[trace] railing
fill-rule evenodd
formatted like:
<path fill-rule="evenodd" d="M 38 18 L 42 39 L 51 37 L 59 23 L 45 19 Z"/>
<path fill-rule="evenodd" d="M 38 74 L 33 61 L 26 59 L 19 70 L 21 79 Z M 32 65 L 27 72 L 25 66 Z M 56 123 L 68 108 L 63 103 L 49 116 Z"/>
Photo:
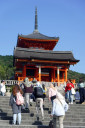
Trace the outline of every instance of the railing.
<path fill-rule="evenodd" d="M 17 82 L 21 83 L 24 81 L 12 80 L 5 80 L 5 84 L 8 86 L 14 85 L 19 83 Z M 66 86 L 66 82 L 58 82 L 60 83 L 56 82 L 54 82 L 52 83 L 56 83 L 54 84 L 57 85 L 61 87 L 65 87 Z M 52 82 L 47 82 L 43 81 L 40 82 L 41 84 L 45 84 L 46 87 L 49 87 Z M 74 83 L 75 87 L 77 86 L 76 82 L 75 85 Z M 1 84 L 1 79 L 0 82 Z"/>
<path fill-rule="evenodd" d="M 5 84 L 9 86 L 14 85 L 19 83 L 17 82 L 21 83 L 24 81 L 12 80 L 5 80 Z M 41 81 L 40 83 L 43 84 L 47 85 L 45 86 L 50 86 L 50 85 L 52 82 L 50 82 Z M 62 85 L 66 85 L 66 82 L 58 82 L 60 83 L 56 82 L 54 82 L 52 83 L 55 83 L 55 85 L 59 85 L 57 84 Z M 1 84 L 1 79 L 0 82 Z"/>
<path fill-rule="evenodd" d="M 9 96 L 10 96 L 11 92 L 10 94 L 10 86 L 17 84 L 18 82 L 22 83 L 22 81 L 14 80 L 5 80 L 5 85 L 7 86 L 6 91 L 6 95 Z M 56 84 L 54 85 L 59 85 L 55 87 L 58 89 L 57 90 L 63 94 L 64 96 L 65 94 L 65 90 L 66 82 L 61 82 L 57 83 L 58 82 L 53 82 L 54 83 Z M 47 95 L 48 93 L 49 87 L 52 82 L 51 82 L 47 82 L 43 81 L 39 83 L 44 84 L 45 84 L 45 85 L 47 89 Z M 73 84 L 75 85 L 75 88 L 77 88 L 77 84 Z M 1 84 L 1 79 L 0 82 Z"/>
<path fill-rule="evenodd" d="M 17 80 L 5 80 L 5 85 L 8 85 L 9 86 L 17 84 L 19 81 Z M 1 79 L 0 82 L 1 84 Z"/>

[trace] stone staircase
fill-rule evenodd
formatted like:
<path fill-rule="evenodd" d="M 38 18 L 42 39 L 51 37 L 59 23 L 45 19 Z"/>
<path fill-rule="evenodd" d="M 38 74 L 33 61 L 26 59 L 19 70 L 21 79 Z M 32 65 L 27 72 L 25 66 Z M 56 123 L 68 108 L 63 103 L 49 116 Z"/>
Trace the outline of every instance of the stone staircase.
<path fill-rule="evenodd" d="M 45 99 L 44 104 L 44 110 L 45 118 L 42 122 L 41 113 L 40 111 L 39 115 L 39 119 L 37 119 L 36 114 L 35 103 L 34 101 L 31 107 L 30 105 L 30 113 L 26 110 L 22 110 L 22 120 L 21 125 L 17 125 L 13 126 L 12 123 L 12 110 L 10 106 L 9 105 L 9 97 L 5 96 L 0 96 L 0 128 L 13 128 L 11 127 L 16 128 L 48 128 L 49 122 L 51 120 L 50 116 L 50 112 L 51 108 L 52 107 L 51 102 L 48 101 L 48 98 Z M 75 104 L 69 106 L 69 110 L 66 113 L 66 115 L 64 121 L 64 128 L 85 128 L 85 105 L 77 104 L 73 103 Z"/>

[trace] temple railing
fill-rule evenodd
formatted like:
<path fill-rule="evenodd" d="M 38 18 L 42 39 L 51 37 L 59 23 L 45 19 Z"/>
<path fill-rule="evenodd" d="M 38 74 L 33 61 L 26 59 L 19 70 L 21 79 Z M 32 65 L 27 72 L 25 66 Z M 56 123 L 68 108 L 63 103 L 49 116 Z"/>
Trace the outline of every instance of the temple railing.
<path fill-rule="evenodd" d="M 12 80 L 5 80 L 6 90 L 6 95 L 9 96 L 10 96 L 11 92 L 10 94 L 10 86 L 12 86 L 16 84 L 18 84 L 18 82 L 21 83 L 24 81 Z M 58 91 L 60 91 L 64 96 L 65 94 L 65 90 L 66 82 L 58 82 L 60 83 L 57 82 L 53 82 L 54 83 L 55 83 L 55 85 Z M 47 95 L 49 90 L 50 85 L 52 82 L 50 82 L 41 81 L 40 83 L 42 84 L 46 84 L 45 85 L 47 89 Z M 73 84 L 75 85 L 75 88 L 77 88 L 77 84 Z M 1 84 L 1 79 L 0 82 Z M 57 87 L 57 85 L 58 85 L 58 86 Z"/>
<path fill-rule="evenodd" d="M 19 81 L 17 80 L 3 80 L 5 81 L 5 85 L 9 86 L 17 84 Z M 1 84 L 1 79 L 0 82 Z"/>
<path fill-rule="evenodd" d="M 39 83 L 44 84 L 45 84 L 46 87 L 49 87 L 51 83 L 55 83 L 55 85 L 61 86 L 65 87 L 66 86 L 66 82 L 58 82 L 60 83 L 56 82 L 48 82 L 42 81 Z M 17 82 L 21 83 L 24 81 L 12 80 L 5 80 L 5 84 L 8 86 L 14 85 L 19 83 Z M 76 82 L 75 85 L 74 83 L 75 87 L 77 86 Z M 1 84 L 1 79 L 0 82 Z"/>
<path fill-rule="evenodd" d="M 18 84 L 18 82 L 21 83 L 24 81 L 12 80 L 5 80 L 5 85 L 11 86 L 12 85 Z M 48 82 L 42 81 L 39 83 L 44 84 L 47 86 L 50 86 L 51 83 L 55 83 L 55 85 L 59 85 L 57 84 L 62 85 L 64 84 L 65 85 L 67 84 L 64 82 L 58 82 L 60 83 L 56 82 Z M 1 84 L 1 79 L 0 82 Z"/>

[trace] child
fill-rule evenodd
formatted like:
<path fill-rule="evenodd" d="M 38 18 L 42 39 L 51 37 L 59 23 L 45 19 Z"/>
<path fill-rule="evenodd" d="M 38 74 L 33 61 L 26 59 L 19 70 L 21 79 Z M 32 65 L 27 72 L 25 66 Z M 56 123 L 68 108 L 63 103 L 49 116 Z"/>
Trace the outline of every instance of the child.
<path fill-rule="evenodd" d="M 80 101 L 80 95 L 78 89 L 76 89 L 76 94 L 74 95 L 75 97 L 75 101 Z"/>

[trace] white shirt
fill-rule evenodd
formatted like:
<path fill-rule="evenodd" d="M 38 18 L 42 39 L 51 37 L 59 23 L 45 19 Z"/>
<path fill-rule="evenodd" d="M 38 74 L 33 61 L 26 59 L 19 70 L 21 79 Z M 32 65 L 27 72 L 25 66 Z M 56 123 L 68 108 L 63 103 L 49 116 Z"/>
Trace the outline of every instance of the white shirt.
<path fill-rule="evenodd" d="M 6 91 L 5 85 L 2 83 L 1 82 L 0 89 L 1 87 L 1 92 L 5 93 Z"/>

